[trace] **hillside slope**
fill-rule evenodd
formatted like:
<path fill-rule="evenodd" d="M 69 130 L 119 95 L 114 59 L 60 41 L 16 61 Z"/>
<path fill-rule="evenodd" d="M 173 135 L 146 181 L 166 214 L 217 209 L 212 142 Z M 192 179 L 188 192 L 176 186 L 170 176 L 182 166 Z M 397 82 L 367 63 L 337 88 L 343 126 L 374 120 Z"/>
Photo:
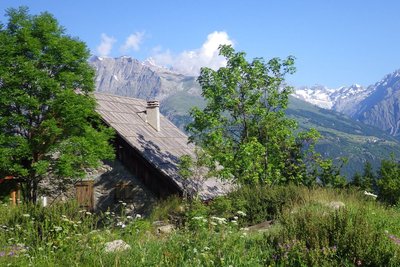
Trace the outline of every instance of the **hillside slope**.
<path fill-rule="evenodd" d="M 201 96 L 201 89 L 195 77 L 187 76 L 162 68 L 130 58 L 124 57 L 115 59 L 107 58 L 93 58 L 91 63 L 96 70 L 96 81 L 97 91 L 103 91 L 114 94 L 147 99 L 159 99 L 161 112 L 181 129 L 191 120 L 187 112 L 194 106 L 204 106 L 204 101 Z M 400 155 L 400 143 L 394 138 L 378 129 L 356 121 L 339 113 L 320 108 L 299 99 L 291 97 L 290 104 L 287 114 L 297 120 L 301 129 L 316 128 L 324 136 L 316 148 L 323 156 L 338 159 L 345 156 L 350 161 L 344 168 L 344 173 L 349 177 L 357 170 L 362 170 L 364 162 L 370 161 L 374 166 L 378 166 L 381 160 L 388 158 L 390 154 Z"/>

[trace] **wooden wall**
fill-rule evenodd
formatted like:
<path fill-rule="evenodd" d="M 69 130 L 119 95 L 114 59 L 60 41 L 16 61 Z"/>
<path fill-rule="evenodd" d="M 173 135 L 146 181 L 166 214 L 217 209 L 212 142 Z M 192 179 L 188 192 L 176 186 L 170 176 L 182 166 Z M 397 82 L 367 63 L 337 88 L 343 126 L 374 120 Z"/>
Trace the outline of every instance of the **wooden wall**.
<path fill-rule="evenodd" d="M 163 198 L 167 197 L 171 195 L 182 195 L 182 191 L 172 180 L 157 169 L 149 162 L 142 156 L 140 152 L 130 146 L 121 136 L 117 135 L 114 141 L 115 148 L 117 157 L 129 171 L 142 181 L 145 186 L 149 188 L 156 196 Z"/>

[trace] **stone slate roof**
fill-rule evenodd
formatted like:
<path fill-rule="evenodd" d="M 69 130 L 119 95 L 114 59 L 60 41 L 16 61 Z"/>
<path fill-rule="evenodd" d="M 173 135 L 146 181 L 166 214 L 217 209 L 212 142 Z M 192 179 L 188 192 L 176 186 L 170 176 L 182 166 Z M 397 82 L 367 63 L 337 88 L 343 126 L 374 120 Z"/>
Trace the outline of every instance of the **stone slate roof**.
<path fill-rule="evenodd" d="M 114 128 L 118 134 L 134 148 L 142 154 L 144 158 L 150 162 L 155 167 L 167 176 L 183 190 L 185 183 L 196 183 L 196 180 L 185 181 L 179 176 L 178 169 L 179 158 L 184 155 L 189 155 L 194 156 L 194 145 L 188 143 L 188 137 L 183 133 L 178 128 L 162 115 L 160 113 L 160 126 L 161 130 L 158 132 L 146 122 L 146 114 L 142 112 L 145 111 L 147 104 L 146 100 L 95 92 L 94 95 L 97 101 L 97 106 L 96 110 L 110 127 Z M 202 199 L 209 199 L 219 195 L 227 193 L 231 187 L 229 183 L 225 183 L 213 178 L 208 178 L 201 187 L 199 194 Z"/>

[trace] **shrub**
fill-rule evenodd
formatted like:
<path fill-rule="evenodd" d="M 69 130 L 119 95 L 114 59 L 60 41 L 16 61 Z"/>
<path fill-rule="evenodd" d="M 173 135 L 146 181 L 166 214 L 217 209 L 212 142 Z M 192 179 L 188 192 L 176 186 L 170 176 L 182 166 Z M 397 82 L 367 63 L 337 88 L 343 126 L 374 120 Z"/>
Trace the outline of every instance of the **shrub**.
<path fill-rule="evenodd" d="M 278 247 L 291 242 L 295 242 L 298 250 L 305 252 L 299 254 L 299 261 L 310 266 L 321 265 L 331 261 L 338 265 L 345 265 L 351 263 L 356 265 L 371 266 L 392 266 L 400 264 L 399 257 L 399 249 L 388 237 L 383 230 L 381 225 L 374 224 L 365 216 L 368 212 L 363 209 L 352 210 L 345 208 L 341 208 L 338 210 L 333 210 L 321 204 L 320 205 L 314 204 L 295 211 L 287 213 L 281 217 L 280 222 L 284 229 L 279 236 L 274 236 L 273 243 Z M 282 251 L 278 255 L 282 258 Z"/>
<path fill-rule="evenodd" d="M 219 199 L 211 204 L 211 209 L 216 215 L 223 210 L 223 214 L 227 217 L 232 216 L 238 211 L 243 211 L 247 216 L 240 221 L 244 225 L 249 225 L 259 223 L 263 221 L 276 219 L 284 208 L 289 205 L 293 205 L 293 203 L 302 203 L 304 200 L 301 190 L 308 190 L 305 188 L 299 187 L 288 185 L 290 186 L 262 186 L 246 185 L 224 198 Z"/>

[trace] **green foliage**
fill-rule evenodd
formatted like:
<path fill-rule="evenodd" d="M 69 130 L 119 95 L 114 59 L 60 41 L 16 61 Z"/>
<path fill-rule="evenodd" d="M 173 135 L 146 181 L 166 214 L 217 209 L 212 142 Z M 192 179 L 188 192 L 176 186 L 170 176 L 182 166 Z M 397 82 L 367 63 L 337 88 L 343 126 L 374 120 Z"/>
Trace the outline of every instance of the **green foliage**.
<path fill-rule="evenodd" d="M 261 233 L 251 230 L 247 231 L 241 227 L 251 220 L 249 215 L 235 210 L 235 201 L 228 203 L 221 198 L 218 203 L 205 204 L 200 202 L 195 202 L 181 215 L 186 217 L 186 222 L 170 234 L 159 234 L 152 220 L 123 217 L 110 212 L 102 214 L 91 214 L 79 210 L 76 204 L 70 203 L 43 208 L 38 206 L 26 205 L 15 207 L 0 204 L 0 266 L 60 266 L 200 266 L 377 266 L 398 266 L 400 262 L 400 227 L 398 223 L 400 214 L 396 209 L 385 207 L 353 190 L 341 190 L 317 187 L 313 189 L 293 186 L 260 189 L 256 194 L 271 203 L 265 206 L 276 206 L 279 211 L 273 217 L 273 224 Z M 104 252 L 105 242 L 121 239 L 130 244 L 131 250 L 111 253 Z M 332 201 L 343 201 L 345 206 L 335 210 L 328 204 Z M 170 207 L 173 212 L 179 205 L 173 205 L 171 199 L 159 206 Z M 241 202 L 253 201 L 248 187 Z M 232 213 L 225 216 L 216 211 L 232 208 Z M 109 220 L 110 224 L 97 224 L 99 220 Z M 269 199 L 267 191 L 273 195 Z"/>
<path fill-rule="evenodd" d="M 372 223 L 366 216 L 369 212 L 362 207 L 355 209 L 342 208 L 338 210 L 333 210 L 326 206 L 315 204 L 309 206 L 305 206 L 298 210 L 284 215 L 281 219 L 282 226 L 285 230 L 280 237 L 275 237 L 275 242 L 285 247 L 284 252 L 287 253 L 293 249 L 286 245 L 284 245 L 294 241 L 298 246 L 297 251 L 300 250 L 300 257 L 289 259 L 290 265 L 302 263 L 308 266 L 316 266 L 323 262 L 341 266 L 350 264 L 366 266 L 395 266 L 399 261 L 395 256 L 399 253 L 395 245 L 384 232 L 382 227 L 385 227 L 383 223 L 377 224 Z M 286 255 L 281 252 L 278 256 L 283 259 Z"/>
<path fill-rule="evenodd" d="M 381 162 L 381 166 L 378 173 L 377 188 L 378 186 L 378 198 L 383 201 L 387 203 L 392 205 L 400 203 L 400 165 L 397 160 L 396 161 L 393 155 L 390 160 L 384 160 Z"/>
<path fill-rule="evenodd" d="M 263 222 L 263 221 L 276 219 L 285 208 L 295 202 L 301 202 L 301 196 L 297 187 L 293 185 L 287 186 L 276 186 L 272 187 L 260 186 L 244 186 L 231 194 L 225 199 L 230 200 L 231 204 L 230 216 L 234 216 L 237 211 L 243 211 L 247 216 L 240 221 L 240 223 L 246 226 Z M 230 215 L 228 213 L 224 216 Z"/>
<path fill-rule="evenodd" d="M 95 112 L 95 100 L 90 94 L 94 89 L 94 71 L 87 62 L 89 52 L 84 43 L 67 35 L 54 17 L 46 12 L 39 15 L 30 15 L 26 7 L 7 10 L 8 24 L 0 29 L 0 57 L 2 61 L 0 69 L 0 175 L 12 175 L 25 181 L 25 197 L 31 201 L 36 201 L 39 182 L 46 176 L 63 179 L 82 177 L 84 168 L 97 166 L 100 159 L 112 158 L 113 154 L 108 141 L 112 135 L 111 130 L 102 127 L 98 116 Z"/>
<path fill-rule="evenodd" d="M 353 186 L 360 188 L 362 184 L 362 177 L 360 173 L 356 172 L 354 175 L 350 184 Z"/>
<path fill-rule="evenodd" d="M 173 196 L 161 201 L 154 206 L 150 215 L 151 220 L 168 220 L 171 214 L 183 214 L 185 208 L 183 207 L 185 206 L 183 201 L 181 197 L 176 196 Z"/>
<path fill-rule="evenodd" d="M 252 215 L 237 211 L 234 206 L 239 197 L 222 199 L 207 205 L 200 202 L 191 202 L 184 206 L 188 209 L 181 215 L 187 218 L 186 222 L 170 234 L 159 234 L 152 220 L 131 218 L 117 215 L 111 212 L 100 214 L 92 214 L 80 211 L 76 204 L 70 203 L 43 208 L 36 205 L 23 205 L 16 207 L 0 204 L 0 266 L 57 266 L 61 264 L 67 266 L 256 266 L 400 266 L 400 228 L 399 224 L 400 214 L 396 209 L 385 207 L 354 190 L 349 191 L 318 187 L 314 189 L 293 186 L 281 187 L 248 188 L 237 194 L 243 195 L 241 202 L 254 201 L 254 197 L 250 196 L 252 188 L 260 198 L 269 202 L 266 206 L 275 206 L 279 211 L 272 216 L 274 223 L 262 233 L 242 229 Z M 105 242 L 122 239 L 132 247 L 126 251 L 108 253 L 104 251 Z M 178 200 L 169 199 L 166 203 L 159 203 L 165 211 L 169 206 L 173 214 L 178 208 Z M 328 205 L 332 201 L 344 201 L 346 206 L 336 210 Z M 226 216 L 219 213 L 225 209 L 231 209 L 231 214 Z M 110 220 L 110 224 L 96 223 L 105 219 Z M 257 205 L 262 206 L 262 201 L 257 201 Z M 268 191 L 272 196 L 268 198 Z"/>
<path fill-rule="evenodd" d="M 205 109 L 193 108 L 190 113 L 194 120 L 187 127 L 191 141 L 202 148 L 213 159 L 208 166 L 213 175 L 228 179 L 234 178 L 242 184 L 273 183 L 285 183 L 292 181 L 299 184 L 308 179 L 308 165 L 303 156 L 310 152 L 319 135 L 315 130 L 308 133 L 295 134 L 296 124 L 293 120 L 287 118 L 284 112 L 288 104 L 288 97 L 293 88 L 283 85 L 284 75 L 294 73 L 294 57 L 289 57 L 285 60 L 274 58 L 267 62 L 262 59 L 257 58 L 250 62 L 245 59 L 245 53 L 236 51 L 230 46 L 222 45 L 219 53 L 227 59 L 227 66 L 215 71 L 209 68 L 202 68 L 201 73 L 198 80 L 202 88 L 202 95 L 206 101 Z M 305 146 L 311 150 L 305 151 Z"/>
<path fill-rule="evenodd" d="M 340 164 L 336 166 L 333 162 L 333 160 L 329 159 L 325 160 L 319 159 L 319 162 L 318 169 L 314 171 L 316 176 L 323 186 L 330 187 L 338 188 L 342 188 L 346 185 L 346 181 L 345 177 L 341 176 L 340 171 L 342 167 L 342 165 L 346 163 L 346 159 L 342 159 Z"/>
<path fill-rule="evenodd" d="M 361 184 L 361 188 L 370 192 L 374 191 L 374 189 L 376 185 L 376 178 L 373 171 L 371 163 L 368 161 L 367 161 L 364 166 L 364 169 Z"/>

